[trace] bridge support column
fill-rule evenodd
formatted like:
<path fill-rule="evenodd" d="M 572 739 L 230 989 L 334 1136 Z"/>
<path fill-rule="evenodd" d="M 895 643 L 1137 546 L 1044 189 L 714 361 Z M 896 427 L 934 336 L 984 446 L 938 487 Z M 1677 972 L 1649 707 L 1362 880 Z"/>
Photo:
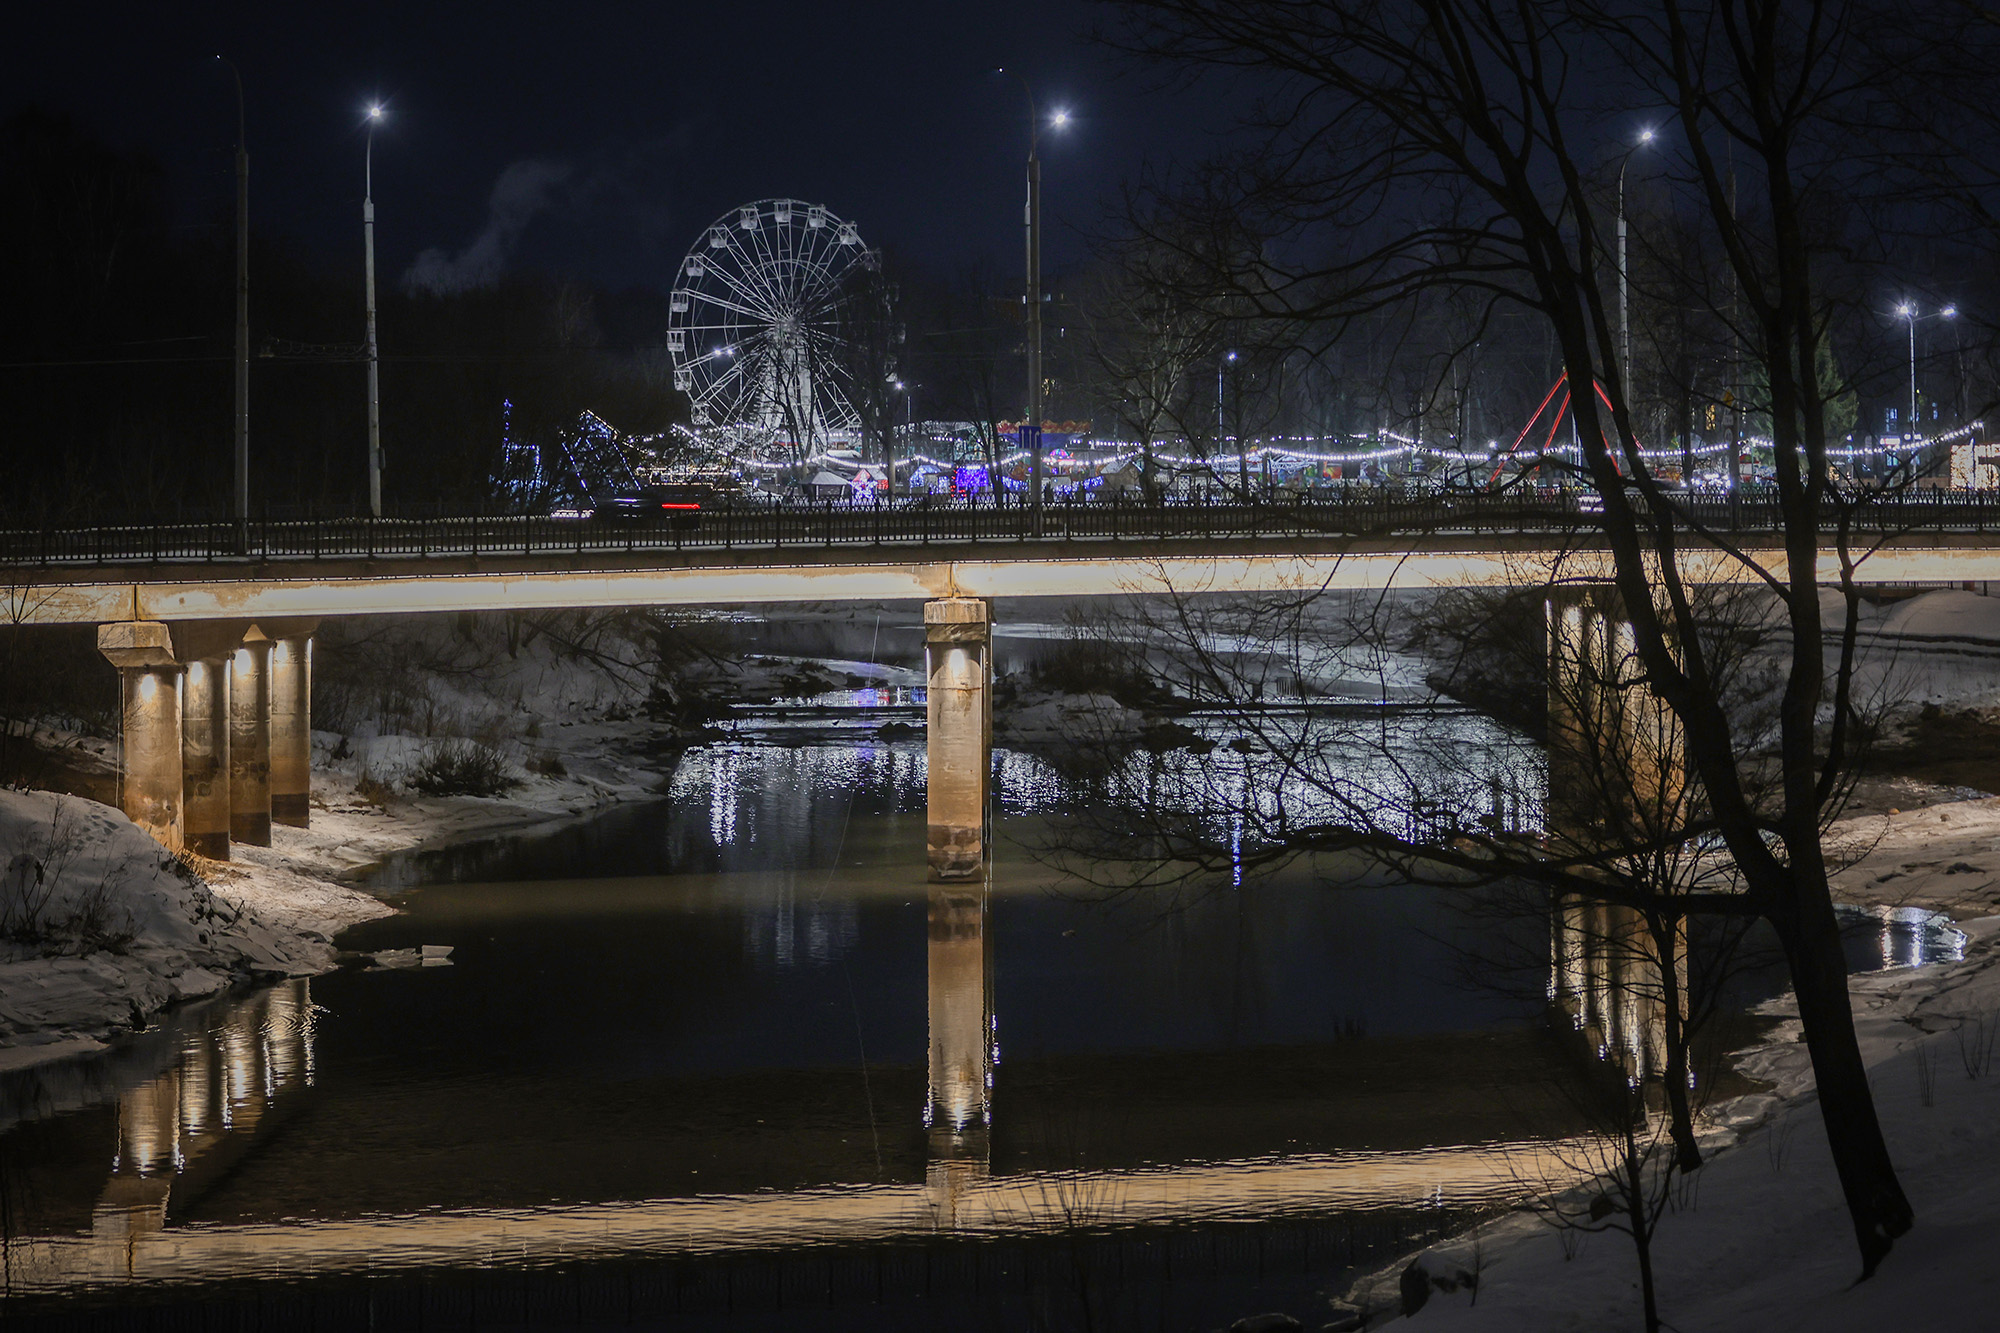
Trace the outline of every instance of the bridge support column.
<path fill-rule="evenodd" d="M 312 632 L 317 622 L 266 622 L 261 626 L 272 639 L 270 662 L 271 721 L 270 788 L 271 818 L 278 824 L 303 828 L 310 825 L 311 701 Z"/>
<path fill-rule="evenodd" d="M 1648 685 L 1623 601 L 1609 588 L 1560 590 L 1548 600 L 1548 788 L 1544 825 L 1559 854 L 1583 854 L 1599 859 L 1607 882 L 1626 892 L 1655 894 L 1661 916 L 1647 918 L 1622 901 L 1574 894 L 1559 895 L 1553 906 L 1551 997 L 1603 1058 L 1615 1060 L 1634 1078 L 1685 1065 L 1668 1047 L 1667 1004 L 1685 1015 L 1688 1001 L 1684 920 L 1671 919 L 1674 897 L 1689 887 L 1673 862 L 1650 850 L 1682 835 L 1693 816 L 1679 720 Z"/>
<path fill-rule="evenodd" d="M 237 622 L 185 622 L 174 627 L 175 646 L 186 667 L 183 688 L 183 791 L 186 838 L 189 849 L 210 859 L 227 860 L 230 855 L 230 663 L 247 627 Z"/>
<path fill-rule="evenodd" d="M 253 625 L 230 660 L 230 762 L 229 777 L 230 831 L 233 841 L 256 846 L 271 846 L 271 746 L 270 639 Z"/>
<path fill-rule="evenodd" d="M 161 621 L 136 621 L 99 625 L 98 648 L 120 671 L 122 703 L 119 762 L 119 801 L 127 815 L 171 852 L 182 849 L 184 834 L 182 766 L 181 666 L 175 657 L 169 627 Z"/>
<path fill-rule="evenodd" d="M 926 603 L 924 611 L 927 661 L 927 844 L 930 878 L 934 883 L 972 880 L 981 876 L 985 860 L 991 744 L 990 691 L 990 609 L 985 599 L 955 596 Z"/>
<path fill-rule="evenodd" d="M 230 859 L 230 758 L 229 673 L 227 659 L 191 659 L 186 668 L 183 711 L 183 790 L 188 847 L 199 855 L 218 860 Z"/>

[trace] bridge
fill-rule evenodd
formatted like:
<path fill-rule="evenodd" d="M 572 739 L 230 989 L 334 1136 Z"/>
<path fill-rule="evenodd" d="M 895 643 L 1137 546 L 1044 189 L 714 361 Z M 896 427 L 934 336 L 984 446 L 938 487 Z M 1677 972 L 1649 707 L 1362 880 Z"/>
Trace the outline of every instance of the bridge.
<path fill-rule="evenodd" d="M 1011 505 L 839 506 L 714 510 L 697 526 L 614 524 L 550 516 L 266 519 L 242 525 L 217 521 L 0 529 L 0 624 L 92 623 L 515 609 L 1098 594 L 1172 587 L 1185 591 L 1247 592 L 1295 589 L 1455 586 L 1516 580 L 1524 556 L 1564 551 L 1570 575 L 1583 580 L 1604 572 L 1596 518 L 1575 500 L 1501 493 L 1205 504 L 1076 503 L 1035 510 Z M 1844 526 L 1872 551 L 1856 575 L 1865 583 L 1956 582 L 2000 578 L 2000 497 L 1934 492 L 1871 502 L 1825 517 L 1825 532 Z M 1755 499 L 1703 497 L 1675 506 L 1697 552 L 1704 532 L 1735 545 L 1767 568 L 1784 569 L 1775 505 Z M 1748 573 L 1719 567 L 1704 577 L 1742 580 Z"/>
<path fill-rule="evenodd" d="M 939 881 L 976 879 L 987 829 L 991 599 L 1123 593 L 1217 594 L 1518 584 L 1533 574 L 1581 584 L 1605 579 L 1611 564 L 1589 498 L 1512 493 L 1341 494 L 1215 503 L 1080 502 L 1033 508 L 975 503 L 718 508 L 695 525 L 607 523 L 559 516 L 269 517 L 249 523 L 198 521 L 0 528 L 0 624 L 92 624 L 122 679 L 121 805 L 165 845 L 226 859 L 232 840 L 269 845 L 272 825 L 309 822 L 311 640 L 324 616 L 451 611 L 919 599 L 926 604 L 931 875 Z M 1938 492 L 1873 498 L 1824 513 L 1823 531 L 1851 533 L 1865 584 L 1935 584 L 2000 580 L 2000 499 Z M 1778 510 L 1770 501 L 1742 493 L 1677 498 L 1691 581 L 1758 581 L 1721 543 L 1782 573 Z M 1823 548 L 1819 578 L 1835 578 L 1838 554 Z"/>

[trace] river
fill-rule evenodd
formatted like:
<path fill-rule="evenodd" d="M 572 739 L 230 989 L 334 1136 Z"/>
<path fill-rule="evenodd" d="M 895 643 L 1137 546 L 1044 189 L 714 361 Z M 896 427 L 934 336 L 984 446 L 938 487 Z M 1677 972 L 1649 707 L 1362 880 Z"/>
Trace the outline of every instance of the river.
<path fill-rule="evenodd" d="M 1044 860 L 1082 786 L 1042 759 L 1004 751 L 996 757 L 997 844 L 989 883 L 946 895 L 924 885 L 924 756 L 921 740 L 882 739 L 879 720 L 913 701 L 891 687 L 814 699 L 817 711 L 752 710 L 726 739 L 685 754 L 666 797 L 551 831 L 396 858 L 374 880 L 404 911 L 343 936 L 357 966 L 184 1009 L 117 1052 L 0 1080 L 0 1179 L 7 1302 L 24 1325 L 111 1326 L 171 1306 L 183 1326 L 618 1326 L 774 1328 L 1210 1328 L 1263 1308 L 1308 1312 L 1357 1268 L 1515 1197 L 1580 1123 L 1561 1094 L 1569 1064 L 1539 1022 L 1543 998 L 1462 984 L 1470 931 L 1492 931 L 1443 892 L 1326 865 L 1229 879 L 1179 893 L 1113 893 L 1058 876 Z M 1936 922 L 1883 919 L 1854 945 L 1858 965 L 1918 959 L 1949 945 Z M 1411 745 L 1519 750 L 1491 721 L 1441 709 L 1407 717 Z"/>

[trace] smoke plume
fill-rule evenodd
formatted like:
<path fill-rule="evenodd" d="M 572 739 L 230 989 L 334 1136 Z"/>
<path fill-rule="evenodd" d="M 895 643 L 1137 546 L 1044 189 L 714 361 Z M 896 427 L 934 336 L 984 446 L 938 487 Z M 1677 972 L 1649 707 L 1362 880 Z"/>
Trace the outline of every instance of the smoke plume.
<path fill-rule="evenodd" d="M 556 191 L 570 176 L 570 168 L 562 163 L 528 158 L 508 165 L 495 182 L 484 226 L 468 244 L 454 253 L 446 247 L 433 247 L 420 252 L 401 279 L 405 290 L 414 293 L 451 294 L 491 285 L 499 279 L 518 240 L 530 222 L 554 203 Z"/>

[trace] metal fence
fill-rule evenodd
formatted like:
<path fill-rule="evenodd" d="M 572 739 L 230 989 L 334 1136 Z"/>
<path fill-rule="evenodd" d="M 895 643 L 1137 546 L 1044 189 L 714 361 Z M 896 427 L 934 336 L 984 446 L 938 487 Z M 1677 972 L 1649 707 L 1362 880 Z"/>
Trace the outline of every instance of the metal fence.
<path fill-rule="evenodd" d="M 912 548 L 1086 543 L 1274 542 L 1426 535 L 1534 535 L 1588 538 L 1602 523 L 1586 498 L 1515 495 L 1340 495 L 1244 503 L 1056 502 L 1041 508 L 986 503 L 826 504 L 711 508 L 694 521 L 615 521 L 552 515 L 425 515 L 376 518 L 262 515 L 246 523 L 212 520 L 33 526 L 0 522 L 0 567 L 186 562 L 322 560 L 739 550 L 880 549 L 907 558 Z M 1937 492 L 1880 499 L 1822 513 L 1821 530 L 1827 538 L 1844 528 L 1860 536 L 2000 532 L 2000 502 L 1980 493 Z M 1735 536 L 1777 531 L 1781 519 L 1775 500 L 1741 496 L 1694 498 L 1674 506 L 1681 526 Z"/>

